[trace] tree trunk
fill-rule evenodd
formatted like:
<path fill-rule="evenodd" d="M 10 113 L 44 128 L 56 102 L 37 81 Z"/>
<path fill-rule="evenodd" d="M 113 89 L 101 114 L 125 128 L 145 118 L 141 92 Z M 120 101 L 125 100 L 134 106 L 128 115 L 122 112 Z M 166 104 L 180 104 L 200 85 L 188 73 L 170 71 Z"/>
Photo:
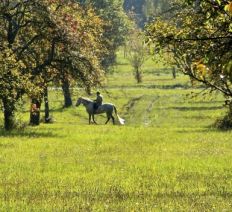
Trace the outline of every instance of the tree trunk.
<path fill-rule="evenodd" d="M 39 100 L 37 99 L 32 99 L 31 105 L 30 118 L 30 125 L 31 125 L 35 126 L 40 124 L 40 110 L 41 104 Z"/>
<path fill-rule="evenodd" d="M 15 115 L 14 117 L 15 106 L 14 102 L 10 101 L 7 99 L 3 99 L 2 102 L 3 102 L 4 116 L 4 126 L 5 130 L 9 131 L 15 128 L 16 124 L 15 123 Z"/>
<path fill-rule="evenodd" d="M 45 111 L 45 123 L 50 123 L 51 119 L 49 113 L 49 108 L 48 93 L 48 89 L 49 88 L 45 87 L 44 92 L 44 97 Z"/>
<path fill-rule="evenodd" d="M 176 68 L 174 67 L 172 67 L 172 73 L 173 79 L 176 79 Z"/>
<path fill-rule="evenodd" d="M 137 81 L 137 83 L 141 83 L 142 81 L 142 75 L 138 67 L 136 67 L 135 73 L 135 77 Z"/>
<path fill-rule="evenodd" d="M 127 58 L 127 47 L 128 46 L 124 45 L 124 58 Z"/>
<path fill-rule="evenodd" d="M 91 86 L 89 85 L 87 85 L 85 89 L 87 94 L 90 95 L 92 94 Z"/>
<path fill-rule="evenodd" d="M 69 82 L 67 80 L 63 80 L 62 84 L 62 88 L 64 97 L 64 107 L 66 108 L 72 106 L 72 101 L 70 91 L 69 87 L 70 88 Z"/>

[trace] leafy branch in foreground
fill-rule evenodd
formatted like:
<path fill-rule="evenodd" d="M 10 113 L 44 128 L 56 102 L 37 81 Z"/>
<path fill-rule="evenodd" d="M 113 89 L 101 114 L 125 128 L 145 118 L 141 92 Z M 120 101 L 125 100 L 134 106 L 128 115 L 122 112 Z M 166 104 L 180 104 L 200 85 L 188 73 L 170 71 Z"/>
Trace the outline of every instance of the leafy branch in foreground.
<path fill-rule="evenodd" d="M 172 18 L 157 17 L 154 22 L 148 25 L 146 30 L 147 40 L 156 53 L 161 53 L 165 51 L 171 53 L 176 64 L 184 74 L 188 75 L 193 81 L 197 81 L 203 84 L 212 91 L 220 91 L 225 97 L 225 101 L 229 108 L 230 119 L 232 120 L 232 27 L 231 23 L 232 19 L 232 2 L 224 1 L 213 1 L 206 0 L 202 1 L 175 1 L 172 3 L 179 6 L 172 10 L 170 12 Z"/>

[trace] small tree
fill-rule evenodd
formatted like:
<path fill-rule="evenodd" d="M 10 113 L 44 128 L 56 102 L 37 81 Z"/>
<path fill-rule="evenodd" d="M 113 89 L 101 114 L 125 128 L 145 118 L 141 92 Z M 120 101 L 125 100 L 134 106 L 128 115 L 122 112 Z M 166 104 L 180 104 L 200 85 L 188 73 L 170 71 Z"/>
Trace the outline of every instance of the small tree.
<path fill-rule="evenodd" d="M 132 29 L 126 46 L 127 52 L 127 57 L 129 61 L 133 68 L 134 72 L 135 79 L 137 80 L 137 83 L 141 83 L 142 81 L 142 67 L 144 63 L 148 58 L 148 52 L 147 48 L 144 43 L 144 37 L 142 33 L 139 29 Z"/>

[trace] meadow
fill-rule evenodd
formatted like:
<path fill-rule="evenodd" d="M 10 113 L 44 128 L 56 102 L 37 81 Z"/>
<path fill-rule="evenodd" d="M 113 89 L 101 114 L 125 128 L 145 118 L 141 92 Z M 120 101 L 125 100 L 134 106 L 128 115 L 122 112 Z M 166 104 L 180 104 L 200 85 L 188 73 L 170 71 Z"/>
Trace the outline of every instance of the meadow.
<path fill-rule="evenodd" d="M 192 87 L 187 77 L 178 73 L 177 78 L 173 79 L 170 70 L 149 60 L 144 67 L 143 83 L 136 84 L 131 68 L 126 60 L 120 54 L 118 64 L 113 73 L 107 75 L 105 89 L 101 89 L 105 102 L 113 102 L 117 107 L 120 116 L 126 120 L 126 126 L 108 124 L 104 125 L 106 117 L 102 115 L 95 117 L 99 125 L 88 125 L 88 117 L 83 106 L 66 109 L 62 108 L 63 98 L 60 90 L 51 89 L 49 94 L 51 113 L 54 118 L 54 124 L 42 124 L 37 127 L 28 127 L 8 133 L 0 129 L 0 211 L 232 211 L 232 131 L 218 131 L 214 126 L 214 122 L 225 114 L 227 109 L 223 107 L 223 97 L 215 93 L 210 95 L 202 93 L 198 95 L 202 90 L 199 86 Z M 25 99 L 19 108 L 17 116 L 25 121 L 29 119 L 29 105 Z M 72 89 L 74 102 L 80 95 L 86 96 L 82 89 Z M 4 122 L 1 115 L 0 124 Z M 89 98 L 95 98 L 94 94 Z"/>

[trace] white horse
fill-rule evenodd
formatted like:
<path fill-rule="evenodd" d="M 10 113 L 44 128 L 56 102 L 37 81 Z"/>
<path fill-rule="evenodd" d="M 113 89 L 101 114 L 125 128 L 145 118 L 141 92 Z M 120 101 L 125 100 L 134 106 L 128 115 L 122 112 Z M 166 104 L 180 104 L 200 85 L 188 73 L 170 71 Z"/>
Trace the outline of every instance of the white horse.
<path fill-rule="evenodd" d="M 95 102 L 87 98 L 81 97 L 77 100 L 76 104 L 77 108 L 81 103 L 85 107 L 87 112 L 89 115 L 89 124 L 91 124 L 91 116 L 94 123 L 97 124 L 94 118 L 95 113 L 96 114 L 99 114 L 106 113 L 107 117 L 107 120 L 105 124 L 107 124 L 111 118 L 114 125 L 115 123 L 115 119 L 113 115 L 113 111 L 114 111 L 118 119 L 120 124 L 123 125 L 125 124 L 125 120 L 121 118 L 120 117 L 117 113 L 117 109 L 116 108 L 113 104 L 108 103 L 102 104 L 103 105 L 99 106 L 97 110 L 94 109 L 94 104 Z"/>

